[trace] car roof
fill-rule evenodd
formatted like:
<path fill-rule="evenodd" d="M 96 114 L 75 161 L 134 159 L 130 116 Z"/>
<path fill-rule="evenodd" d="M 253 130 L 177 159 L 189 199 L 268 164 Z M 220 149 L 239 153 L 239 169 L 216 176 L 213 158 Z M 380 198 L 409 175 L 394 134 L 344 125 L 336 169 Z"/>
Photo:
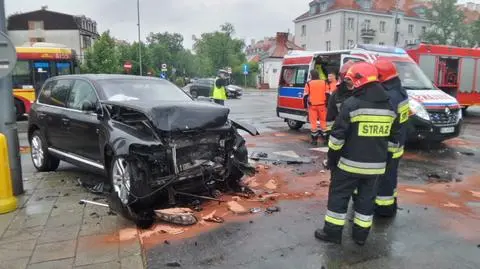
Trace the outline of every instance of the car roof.
<path fill-rule="evenodd" d="M 126 75 L 118 74 L 79 74 L 77 75 L 64 75 L 52 77 L 52 79 L 85 79 L 93 81 L 106 80 L 119 80 L 121 79 L 126 80 L 124 79 L 133 80 L 165 80 L 160 78 L 147 76 Z"/>

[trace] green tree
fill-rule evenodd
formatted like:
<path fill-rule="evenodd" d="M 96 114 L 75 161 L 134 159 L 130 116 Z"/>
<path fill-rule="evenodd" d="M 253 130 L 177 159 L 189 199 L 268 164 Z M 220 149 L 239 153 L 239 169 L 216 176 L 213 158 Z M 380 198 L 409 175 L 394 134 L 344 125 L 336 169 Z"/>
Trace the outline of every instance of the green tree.
<path fill-rule="evenodd" d="M 463 12 L 457 9 L 456 0 L 432 0 L 432 8 L 426 11 L 426 18 L 432 21 L 432 25 L 431 26 L 422 37 L 422 40 L 428 43 L 435 44 L 442 44 L 460 46 L 464 46 L 468 45 L 468 28 L 464 23 L 464 16 Z"/>
<path fill-rule="evenodd" d="M 82 66 L 82 72 L 87 73 L 105 73 L 109 74 L 121 72 L 122 68 L 120 63 L 119 54 L 116 48 L 116 42 L 114 38 L 110 36 L 109 31 L 105 31 L 100 37 L 94 44 L 91 48 L 86 51 L 84 64 Z"/>
<path fill-rule="evenodd" d="M 470 25 L 469 24 L 470 42 L 470 46 L 480 46 L 480 20 L 477 20 Z"/>

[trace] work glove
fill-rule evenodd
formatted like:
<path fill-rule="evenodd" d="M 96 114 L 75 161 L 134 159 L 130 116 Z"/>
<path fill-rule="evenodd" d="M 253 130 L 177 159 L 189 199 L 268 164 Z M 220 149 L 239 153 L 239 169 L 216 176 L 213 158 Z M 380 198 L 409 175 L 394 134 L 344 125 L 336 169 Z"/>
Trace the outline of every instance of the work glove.
<path fill-rule="evenodd" d="M 329 150 L 327 154 L 328 157 L 327 162 L 327 166 L 330 171 L 336 167 L 337 167 L 340 157 L 340 152 L 338 151 Z"/>

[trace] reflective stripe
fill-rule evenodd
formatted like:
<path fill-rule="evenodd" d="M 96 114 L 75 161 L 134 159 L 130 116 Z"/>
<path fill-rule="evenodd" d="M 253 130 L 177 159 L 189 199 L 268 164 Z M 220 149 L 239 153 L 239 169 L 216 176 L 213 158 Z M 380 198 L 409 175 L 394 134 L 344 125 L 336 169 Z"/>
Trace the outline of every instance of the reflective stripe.
<path fill-rule="evenodd" d="M 392 157 L 393 159 L 397 159 L 401 157 L 404 153 L 404 148 L 403 146 L 401 147 L 395 152 L 394 152 Z"/>
<path fill-rule="evenodd" d="M 364 215 L 357 212 L 355 212 L 354 223 L 359 226 L 363 228 L 369 228 L 372 226 L 373 220 L 373 215 Z"/>
<path fill-rule="evenodd" d="M 370 115 L 369 115 L 357 115 L 359 116 L 352 117 L 351 120 L 352 124 L 354 122 L 370 122 L 387 123 L 391 123 L 394 121 L 395 117 L 389 116 Z"/>
<path fill-rule="evenodd" d="M 339 213 L 328 210 L 327 209 L 326 215 L 327 215 L 334 218 L 339 219 L 345 219 L 347 215 L 346 213 Z"/>
<path fill-rule="evenodd" d="M 353 118 L 357 116 L 367 115 L 382 116 L 389 116 L 395 118 L 396 116 L 395 112 L 392 111 L 387 109 L 380 109 L 366 108 L 362 108 L 350 112 L 350 117 Z"/>
<path fill-rule="evenodd" d="M 335 225 L 341 226 L 345 225 L 345 223 L 346 213 L 337 213 L 329 210 L 328 209 L 325 217 L 325 221 Z"/>
<path fill-rule="evenodd" d="M 376 205 L 381 206 L 389 206 L 393 205 L 395 201 L 395 197 L 393 196 L 377 196 L 375 200 Z"/>
<path fill-rule="evenodd" d="M 380 163 L 369 163 L 357 162 L 346 159 L 343 157 L 341 157 L 338 164 L 338 168 L 339 168 L 347 172 L 364 175 L 381 175 L 385 173 L 386 167 L 386 162 Z"/>
<path fill-rule="evenodd" d="M 336 151 L 340 150 L 343 146 L 345 142 L 345 140 L 341 140 L 334 137 L 335 136 L 330 135 L 328 145 L 332 150 Z"/>
<path fill-rule="evenodd" d="M 399 122 L 402 123 L 406 122 L 408 119 L 409 114 L 410 110 L 409 102 L 408 99 L 399 104 L 397 110 L 398 114 L 400 115 Z"/>
<path fill-rule="evenodd" d="M 396 197 L 398 196 L 398 192 L 396 188 L 395 187 L 393 196 Z"/>
<path fill-rule="evenodd" d="M 406 108 L 404 107 L 409 107 L 409 99 L 405 99 L 405 100 L 399 103 L 397 107 L 398 111 L 400 111 L 404 109 Z"/>
<path fill-rule="evenodd" d="M 332 127 L 335 121 L 327 121 L 327 125 L 328 127 Z"/>
<path fill-rule="evenodd" d="M 358 189 L 355 189 L 353 193 L 354 195 L 358 195 Z"/>
<path fill-rule="evenodd" d="M 388 152 L 394 153 L 398 151 L 399 149 L 399 145 L 398 143 L 388 142 Z"/>

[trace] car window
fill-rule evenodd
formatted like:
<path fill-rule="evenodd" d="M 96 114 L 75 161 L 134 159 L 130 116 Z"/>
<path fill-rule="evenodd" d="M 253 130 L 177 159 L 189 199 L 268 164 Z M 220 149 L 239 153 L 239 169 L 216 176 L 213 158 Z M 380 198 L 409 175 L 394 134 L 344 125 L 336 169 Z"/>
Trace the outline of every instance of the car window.
<path fill-rule="evenodd" d="M 51 81 L 43 88 L 39 98 L 39 102 L 44 104 L 61 107 L 66 107 L 66 102 L 69 92 L 71 88 L 72 82 L 71 80 L 62 79 L 62 80 Z"/>
<path fill-rule="evenodd" d="M 94 88 L 88 82 L 81 80 L 76 80 L 69 95 L 68 104 L 68 108 L 79 110 L 82 110 L 82 105 L 87 102 L 95 105 L 98 101 L 97 95 Z"/>
<path fill-rule="evenodd" d="M 306 81 L 308 76 L 308 66 L 285 66 L 282 70 L 282 74 L 280 78 L 280 85 L 284 87 L 304 87 Z"/>

